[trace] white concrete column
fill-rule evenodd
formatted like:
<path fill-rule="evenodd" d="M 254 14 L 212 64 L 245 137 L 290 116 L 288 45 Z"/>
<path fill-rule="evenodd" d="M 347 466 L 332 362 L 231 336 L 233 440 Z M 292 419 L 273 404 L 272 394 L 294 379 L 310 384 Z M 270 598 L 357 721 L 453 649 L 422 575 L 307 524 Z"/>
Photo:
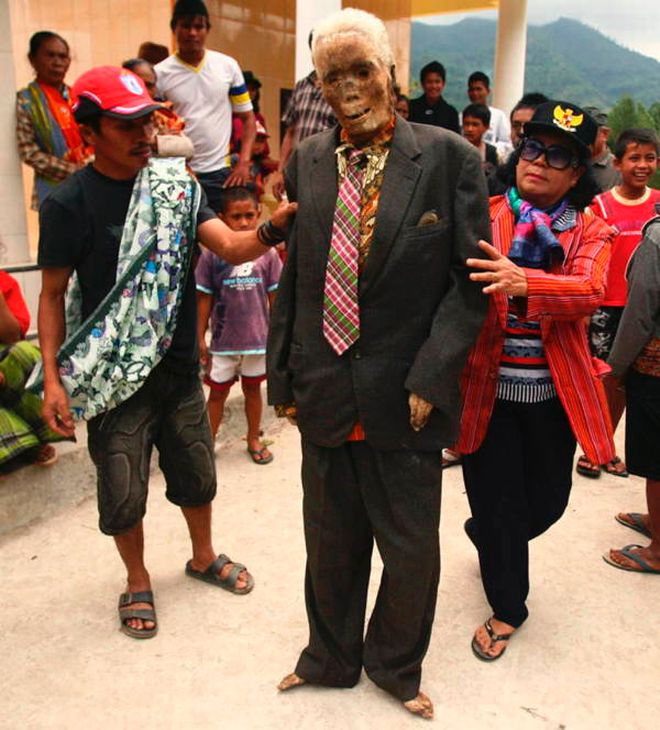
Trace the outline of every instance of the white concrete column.
<path fill-rule="evenodd" d="M 310 73 L 313 67 L 308 44 L 309 33 L 321 19 L 336 11 L 341 10 L 342 6 L 341 0 L 296 0 L 296 45 L 295 68 L 295 77 L 297 81 Z"/>
<path fill-rule="evenodd" d="M 508 113 L 522 95 L 524 88 L 526 43 L 527 37 L 527 0 L 500 0 L 498 17 L 495 58 L 494 91 L 493 105 Z"/>
<path fill-rule="evenodd" d="M 15 94 L 16 90 L 10 16 L 9 0 L 0 0 L 0 84 L 0 239 L 2 243 L 0 254 L 0 264 L 28 262 L 29 255 L 26 220 L 23 193 L 23 182 L 20 161 L 16 149 L 15 126 Z"/>

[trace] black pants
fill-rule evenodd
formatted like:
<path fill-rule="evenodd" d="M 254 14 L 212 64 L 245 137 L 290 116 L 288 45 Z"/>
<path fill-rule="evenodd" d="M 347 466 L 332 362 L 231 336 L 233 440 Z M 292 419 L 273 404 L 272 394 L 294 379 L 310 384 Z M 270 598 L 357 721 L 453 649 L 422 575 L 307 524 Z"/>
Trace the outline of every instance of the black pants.
<path fill-rule="evenodd" d="M 421 677 L 421 664 L 429 643 L 435 608 L 440 567 L 438 534 L 441 494 L 441 456 L 439 452 L 377 451 L 365 442 L 349 442 L 337 448 L 319 447 L 302 439 L 303 510 L 307 557 L 305 592 L 310 634 L 308 647 L 301 654 L 295 672 L 310 683 L 349 688 L 358 682 L 362 665 L 372 681 L 404 702 L 417 696 Z M 378 597 L 364 638 L 365 612 L 374 538 L 384 564 Z"/>
<path fill-rule="evenodd" d="M 529 590 L 528 541 L 544 532 L 561 517 L 567 505 L 572 483 L 572 466 L 576 443 L 565 413 L 558 398 L 536 404 L 522 404 L 497 400 L 484 442 L 476 452 L 463 457 L 463 474 L 472 514 L 475 520 L 474 533 L 478 549 L 483 585 L 496 619 L 518 628 L 528 616 L 525 604 Z"/>

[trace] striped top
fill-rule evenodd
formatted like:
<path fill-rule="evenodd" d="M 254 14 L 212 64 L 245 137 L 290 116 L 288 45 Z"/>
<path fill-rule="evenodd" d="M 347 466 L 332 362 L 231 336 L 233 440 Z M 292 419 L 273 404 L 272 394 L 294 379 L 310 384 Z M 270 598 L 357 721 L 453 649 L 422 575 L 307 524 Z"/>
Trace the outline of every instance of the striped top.
<path fill-rule="evenodd" d="M 540 323 L 536 321 L 520 321 L 513 312 L 509 311 L 504 331 L 504 340 L 500 364 L 496 397 L 502 400 L 531 404 L 548 400 L 556 396 L 556 393 L 541 337 Z"/>

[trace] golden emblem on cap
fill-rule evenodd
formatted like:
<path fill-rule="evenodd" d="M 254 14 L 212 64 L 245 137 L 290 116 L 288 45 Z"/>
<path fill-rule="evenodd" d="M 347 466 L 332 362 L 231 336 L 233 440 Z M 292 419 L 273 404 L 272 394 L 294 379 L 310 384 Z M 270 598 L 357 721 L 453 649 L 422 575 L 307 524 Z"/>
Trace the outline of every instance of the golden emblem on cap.
<path fill-rule="evenodd" d="M 554 115 L 553 123 L 568 132 L 575 132 L 577 127 L 581 125 L 584 119 L 584 114 L 575 115 L 573 109 L 569 108 L 564 109 L 559 103 L 555 108 L 553 113 Z"/>

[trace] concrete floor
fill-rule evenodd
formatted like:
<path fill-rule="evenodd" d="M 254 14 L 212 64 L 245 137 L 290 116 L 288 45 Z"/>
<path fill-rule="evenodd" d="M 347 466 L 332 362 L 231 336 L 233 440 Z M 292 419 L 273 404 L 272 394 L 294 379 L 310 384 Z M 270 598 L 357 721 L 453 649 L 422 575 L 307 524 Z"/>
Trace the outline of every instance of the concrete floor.
<path fill-rule="evenodd" d="M 235 596 L 185 577 L 182 570 L 189 555 L 186 529 L 179 512 L 164 501 L 162 479 L 154 475 L 146 524 L 147 556 L 157 601 L 160 632 L 154 640 L 139 642 L 126 637 L 117 629 L 116 600 L 123 588 L 122 569 L 111 540 L 98 533 L 94 499 L 1 539 L 2 609 L 0 613 L 0 728 L 84 728 L 100 729 L 277 728 L 351 729 L 420 727 L 423 721 L 412 717 L 365 678 L 351 691 L 307 687 L 282 696 L 274 686 L 292 667 L 307 638 L 302 589 L 304 557 L 301 523 L 298 437 L 294 429 L 281 423 L 272 433 L 275 462 L 263 468 L 250 463 L 239 439 L 224 447 L 219 458 L 220 493 L 215 504 L 216 548 L 249 565 L 257 586 L 249 596 Z M 445 472 L 442 529 L 443 566 L 436 622 L 422 684 L 435 703 L 437 724 L 447 730 L 495 729 L 646 730 L 657 726 L 660 715 L 660 642 L 658 630 L 660 578 L 615 570 L 601 560 L 603 550 L 637 541 L 637 534 L 617 524 L 612 517 L 619 510 L 644 511 L 643 483 L 638 478 L 589 480 L 576 476 L 570 507 L 561 522 L 532 544 L 530 618 L 499 663 L 489 665 L 476 661 L 468 647 L 474 628 L 488 616 L 473 549 L 461 529 L 468 510 L 459 467 Z M 378 584 L 379 566 L 373 566 L 373 588 Z"/>

